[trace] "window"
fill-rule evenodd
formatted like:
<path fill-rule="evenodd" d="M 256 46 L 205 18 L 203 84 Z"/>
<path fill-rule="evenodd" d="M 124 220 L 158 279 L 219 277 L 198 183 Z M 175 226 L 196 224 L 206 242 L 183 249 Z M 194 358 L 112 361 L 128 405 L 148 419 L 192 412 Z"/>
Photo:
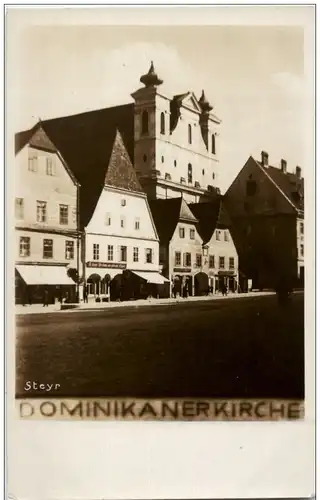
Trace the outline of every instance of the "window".
<path fill-rule="evenodd" d="M 192 128 L 190 124 L 188 126 L 188 140 L 189 144 L 192 144 Z"/>
<path fill-rule="evenodd" d="M 135 223 L 135 230 L 139 230 L 140 228 L 140 219 L 138 218 L 136 218 Z"/>
<path fill-rule="evenodd" d="M 257 188 L 257 183 L 253 180 L 248 180 L 246 186 L 246 195 L 248 196 L 252 196 L 256 194 Z"/>
<path fill-rule="evenodd" d="M 234 270 L 235 266 L 235 262 L 234 257 L 230 257 L 229 260 L 229 268 L 230 270 Z"/>
<path fill-rule="evenodd" d="M 37 157 L 33 156 L 35 157 L 29 157 L 28 160 L 28 170 L 33 172 L 37 172 Z"/>
<path fill-rule="evenodd" d="M 53 258 L 53 240 L 51 239 L 44 239 L 43 242 L 43 258 Z"/>
<path fill-rule="evenodd" d="M 126 201 L 127 200 L 123 199 L 121 201 L 121 206 L 124 206 L 122 207 L 126 206 Z"/>
<path fill-rule="evenodd" d="M 201 267 L 202 265 L 202 255 L 200 254 L 196 254 L 196 265 L 197 267 Z"/>
<path fill-rule="evenodd" d="M 54 176 L 55 174 L 54 169 L 54 165 L 53 158 L 46 158 L 46 174 L 50 176 Z"/>
<path fill-rule="evenodd" d="M 68 205 L 60 204 L 60 224 L 63 225 L 67 225 L 68 223 Z"/>
<path fill-rule="evenodd" d="M 15 201 L 15 215 L 16 219 L 20 219 L 20 220 L 24 218 L 24 199 L 22 198 L 16 198 Z"/>
<path fill-rule="evenodd" d="M 190 229 L 190 239 L 193 240 L 195 239 L 195 229 Z"/>
<path fill-rule="evenodd" d="M 40 223 L 46 222 L 47 214 L 47 203 L 42 201 L 37 201 L 37 222 L 42 222 Z"/>
<path fill-rule="evenodd" d="M 99 260 L 99 244 L 93 244 L 93 260 Z"/>
<path fill-rule="evenodd" d="M 77 211 L 75 207 L 73 207 L 72 210 L 72 221 L 73 223 L 77 223 Z"/>
<path fill-rule="evenodd" d="M 204 247 L 203 250 L 203 254 L 206 258 L 208 255 L 208 247 Z"/>
<path fill-rule="evenodd" d="M 145 253 L 146 259 L 146 263 L 152 263 L 152 249 L 150 248 L 146 248 Z"/>
<path fill-rule="evenodd" d="M 143 161 L 146 162 L 147 160 L 147 156 L 145 153 L 143 156 Z"/>
<path fill-rule="evenodd" d="M 213 255 L 209 255 L 209 268 L 214 268 L 215 266 L 215 256 Z"/>
<path fill-rule="evenodd" d="M 120 261 L 122 262 L 126 262 L 127 260 L 127 247 L 125 246 L 120 246 Z"/>
<path fill-rule="evenodd" d="M 189 162 L 188 167 L 188 183 L 192 183 L 192 166 Z"/>
<path fill-rule="evenodd" d="M 161 156 L 161 162 L 164 163 L 164 156 Z"/>
<path fill-rule="evenodd" d="M 220 237 L 221 231 L 217 230 L 216 233 L 216 240 L 219 241 L 220 241 Z"/>
<path fill-rule="evenodd" d="M 215 136 L 216 135 L 212 134 L 211 139 L 211 153 L 214 154 L 215 154 L 216 151 Z"/>
<path fill-rule="evenodd" d="M 174 161 L 174 167 L 178 166 L 177 165 L 177 161 L 175 159 Z"/>
<path fill-rule="evenodd" d="M 74 241 L 66 241 L 65 244 L 65 256 L 66 260 L 70 260 L 74 259 Z"/>
<path fill-rule="evenodd" d="M 304 224 L 302 221 L 300 224 L 300 234 L 303 235 L 304 233 Z"/>
<path fill-rule="evenodd" d="M 163 111 L 160 116 L 160 132 L 161 134 L 165 134 L 165 115 Z"/>
<path fill-rule="evenodd" d="M 108 213 L 106 214 L 105 223 L 108 227 L 109 226 L 111 225 L 111 217 L 110 213 Z"/>
<path fill-rule="evenodd" d="M 300 246 L 300 253 L 301 257 L 304 257 L 304 246 L 302 243 Z"/>
<path fill-rule="evenodd" d="M 139 260 L 139 248 L 137 247 L 133 247 L 133 262 L 138 262 Z"/>
<path fill-rule="evenodd" d="M 225 258 L 223 257 L 219 257 L 219 267 L 220 269 L 224 269 L 225 267 Z"/>
<path fill-rule="evenodd" d="M 191 253 L 185 253 L 184 256 L 184 266 L 189 267 L 191 267 Z"/>
<path fill-rule="evenodd" d="M 108 245 L 107 248 L 107 260 L 109 261 L 113 261 L 114 255 L 114 249 L 113 245 Z"/>
<path fill-rule="evenodd" d="M 121 228 L 124 228 L 125 226 L 125 221 L 124 217 L 121 217 L 120 222 Z"/>
<path fill-rule="evenodd" d="M 202 175 L 205 175 L 205 171 L 206 170 L 202 169 Z"/>
<path fill-rule="evenodd" d="M 142 134 L 146 134 L 148 133 L 149 125 L 149 118 L 148 113 L 145 109 L 142 114 L 142 125 L 141 132 Z"/>
<path fill-rule="evenodd" d="M 175 252 L 175 266 L 181 266 L 181 252 Z"/>
<path fill-rule="evenodd" d="M 227 230 L 225 231 L 224 232 L 224 241 L 228 242 L 229 240 L 229 234 Z"/>
<path fill-rule="evenodd" d="M 20 237 L 19 249 L 19 253 L 20 257 L 26 257 L 30 256 L 30 237 Z"/>
<path fill-rule="evenodd" d="M 181 227 L 179 229 L 179 237 L 181 238 L 185 238 L 185 228 Z"/>

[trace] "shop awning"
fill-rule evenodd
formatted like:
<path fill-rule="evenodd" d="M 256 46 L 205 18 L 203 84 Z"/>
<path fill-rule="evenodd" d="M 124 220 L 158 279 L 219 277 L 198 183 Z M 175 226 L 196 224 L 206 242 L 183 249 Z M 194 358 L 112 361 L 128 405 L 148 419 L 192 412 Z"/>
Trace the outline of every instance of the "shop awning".
<path fill-rule="evenodd" d="M 165 282 L 169 282 L 169 280 L 163 276 L 158 273 L 154 272 L 147 272 L 130 271 L 134 274 L 145 280 L 150 283 L 157 284 L 164 284 Z"/>
<path fill-rule="evenodd" d="M 17 265 L 16 268 L 20 275 L 27 285 L 75 285 L 74 281 L 67 275 L 67 271 L 66 267 L 58 266 L 48 266 L 26 265 Z"/>

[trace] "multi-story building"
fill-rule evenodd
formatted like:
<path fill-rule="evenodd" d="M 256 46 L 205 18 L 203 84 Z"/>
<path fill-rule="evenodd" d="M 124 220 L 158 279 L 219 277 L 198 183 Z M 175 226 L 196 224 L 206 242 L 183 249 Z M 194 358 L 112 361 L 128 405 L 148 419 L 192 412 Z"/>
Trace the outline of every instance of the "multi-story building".
<path fill-rule="evenodd" d="M 222 291 L 225 286 L 228 291 L 235 292 L 239 291 L 238 254 L 232 237 L 231 222 L 230 218 L 224 206 L 222 195 L 217 195 L 216 199 L 211 202 L 207 202 L 188 205 L 198 222 L 198 230 L 203 242 L 203 266 L 202 271 L 208 275 L 209 279 L 209 289 L 213 292 Z"/>
<path fill-rule="evenodd" d="M 171 291 L 174 295 L 178 294 L 183 296 L 190 295 L 201 295 L 208 292 L 208 275 L 204 272 L 203 247 L 203 241 L 197 229 L 198 222 L 188 206 L 184 198 L 181 195 L 180 198 L 162 199 L 150 201 L 150 205 L 152 213 L 160 239 L 160 265 L 163 266 L 163 273 L 171 282 Z"/>
<path fill-rule="evenodd" d="M 105 175 L 101 192 L 97 199 L 92 200 L 92 213 L 87 212 L 87 222 L 84 227 L 84 251 L 83 255 L 84 279 L 88 286 L 89 295 L 100 296 L 109 296 L 109 290 L 111 299 L 130 299 L 159 293 L 157 285 L 162 285 L 169 280 L 159 274 L 159 240 L 148 203 L 146 195 L 141 187 L 119 132 L 117 132 L 115 137 Z"/>
<path fill-rule="evenodd" d="M 131 95 L 135 99 L 134 111 L 134 164 L 139 174 L 140 180 L 150 199 L 180 197 L 182 192 L 187 202 L 197 202 L 211 197 L 215 192 L 219 147 L 219 126 L 221 121 L 212 111 L 212 107 L 203 93 L 198 100 L 192 91 L 170 97 L 159 91 L 159 86 L 163 83 L 156 73 L 152 63 L 149 72 L 139 80 L 145 85 Z"/>
<path fill-rule="evenodd" d="M 225 195 L 225 203 L 232 220 L 233 236 L 238 251 L 240 269 L 251 282 L 254 288 L 278 287 L 282 283 L 289 282 L 291 286 L 304 284 L 304 180 L 301 176 L 301 167 L 296 167 L 295 173 L 288 172 L 286 160 L 281 159 L 280 169 L 270 165 L 267 152 L 262 152 L 260 162 L 250 157 L 228 190 Z"/>
<path fill-rule="evenodd" d="M 78 275 L 80 254 L 78 231 L 77 209 L 79 184 L 56 147 L 44 131 L 40 123 L 29 133 L 21 134 L 16 137 L 15 200 L 15 225 L 16 301 L 22 303 L 43 301 L 45 292 L 49 297 L 49 301 L 60 300 L 68 294 L 70 299 L 75 299 L 76 288 L 75 283 Z"/>

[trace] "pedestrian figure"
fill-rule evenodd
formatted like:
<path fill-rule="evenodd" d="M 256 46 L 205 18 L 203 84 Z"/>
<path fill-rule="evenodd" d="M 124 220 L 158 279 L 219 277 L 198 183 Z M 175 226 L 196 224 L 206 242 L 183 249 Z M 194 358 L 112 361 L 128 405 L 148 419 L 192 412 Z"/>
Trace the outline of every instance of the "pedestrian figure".
<path fill-rule="evenodd" d="M 88 294 L 87 287 L 86 284 L 83 288 L 83 299 L 84 303 L 88 303 Z"/>
<path fill-rule="evenodd" d="M 47 289 L 45 289 L 44 292 L 44 298 L 43 307 L 47 307 L 49 303 L 49 294 Z"/>

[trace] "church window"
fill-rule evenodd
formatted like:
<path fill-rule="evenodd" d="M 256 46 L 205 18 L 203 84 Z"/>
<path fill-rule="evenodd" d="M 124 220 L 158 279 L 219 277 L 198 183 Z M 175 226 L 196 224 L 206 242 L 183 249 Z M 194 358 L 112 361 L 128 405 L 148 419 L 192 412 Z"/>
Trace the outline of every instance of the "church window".
<path fill-rule="evenodd" d="M 161 134 L 165 134 L 165 115 L 162 111 L 160 118 L 160 132 Z"/>
<path fill-rule="evenodd" d="M 189 162 L 188 167 L 188 183 L 192 183 L 192 166 Z"/>
<path fill-rule="evenodd" d="M 216 152 L 215 135 L 213 134 L 212 134 L 211 141 L 211 150 L 212 154 L 215 154 Z"/>
<path fill-rule="evenodd" d="M 142 114 L 142 134 L 147 134 L 149 129 L 149 118 L 148 113 L 145 109 Z"/>
<path fill-rule="evenodd" d="M 188 140 L 189 144 L 192 144 L 192 128 L 190 124 L 188 126 Z"/>

